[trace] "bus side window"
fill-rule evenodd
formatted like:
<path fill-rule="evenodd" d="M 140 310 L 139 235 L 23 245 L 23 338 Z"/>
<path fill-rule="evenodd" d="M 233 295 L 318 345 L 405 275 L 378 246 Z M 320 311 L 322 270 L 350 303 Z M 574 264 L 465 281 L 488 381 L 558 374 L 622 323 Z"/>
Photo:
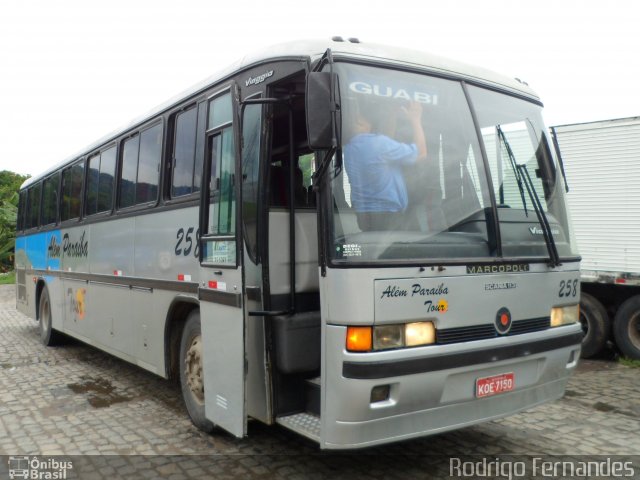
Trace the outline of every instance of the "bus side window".
<path fill-rule="evenodd" d="M 24 230 L 24 216 L 26 207 L 27 195 L 27 190 L 21 190 L 19 196 L 19 200 L 17 218 L 17 230 L 20 231 Z"/>
<path fill-rule="evenodd" d="M 211 203 L 209 221 L 209 234 L 220 235 L 235 235 L 235 200 L 234 177 L 234 146 L 232 128 L 227 128 L 219 134 L 212 137 L 210 149 L 211 155 L 211 176 L 210 180 L 211 190 Z"/>
<path fill-rule="evenodd" d="M 62 173 L 62 200 L 60 218 L 61 222 L 68 220 L 80 218 L 81 209 L 81 196 L 84 173 L 84 162 L 80 162 L 66 169 Z"/>
<path fill-rule="evenodd" d="M 209 173 L 208 186 L 209 201 L 207 223 L 204 236 L 213 238 L 205 238 L 203 256 L 203 262 L 215 264 L 230 265 L 236 265 L 236 238 L 235 159 L 235 148 L 232 121 L 232 106 L 230 94 L 226 93 L 210 100 L 208 124 L 209 130 L 208 144 L 209 162 L 208 169 Z"/>
<path fill-rule="evenodd" d="M 27 212 L 25 216 L 25 229 L 34 228 L 38 227 L 40 213 L 41 191 L 41 182 L 29 187 L 27 201 Z"/>
<path fill-rule="evenodd" d="M 242 176 L 243 187 L 242 192 L 244 230 L 246 246 L 252 260 L 257 261 L 258 237 L 257 239 L 259 179 L 260 167 L 262 105 L 249 105 L 245 108 L 243 121 Z"/>
<path fill-rule="evenodd" d="M 204 126 L 206 106 L 202 101 L 197 107 L 195 105 L 175 115 L 174 137 L 172 159 L 171 192 L 170 197 L 175 198 L 191 194 L 200 191 L 201 174 L 204 150 L 203 145 L 205 127 Z"/>
<path fill-rule="evenodd" d="M 91 215 L 97 213 L 111 210 L 113 202 L 113 189 L 115 172 L 116 154 L 115 146 L 104 150 L 101 154 L 97 154 L 89 158 L 88 163 L 88 183 L 86 195 L 86 214 Z"/>
<path fill-rule="evenodd" d="M 59 193 L 60 174 L 57 173 L 44 180 L 44 185 L 42 215 L 42 225 L 48 225 L 55 224 L 57 220 Z"/>
<path fill-rule="evenodd" d="M 153 202 L 157 199 L 158 193 L 159 164 L 161 155 L 162 143 L 162 124 L 158 124 L 124 141 L 122 155 L 122 166 L 120 178 L 120 196 L 119 207 L 123 208 L 135 205 Z"/>
<path fill-rule="evenodd" d="M 158 124 L 153 127 L 142 132 L 140 136 L 140 147 L 138 169 L 136 188 L 136 204 L 146 203 L 151 202 L 156 200 L 158 196 L 159 167 L 162 149 L 162 125 Z"/>

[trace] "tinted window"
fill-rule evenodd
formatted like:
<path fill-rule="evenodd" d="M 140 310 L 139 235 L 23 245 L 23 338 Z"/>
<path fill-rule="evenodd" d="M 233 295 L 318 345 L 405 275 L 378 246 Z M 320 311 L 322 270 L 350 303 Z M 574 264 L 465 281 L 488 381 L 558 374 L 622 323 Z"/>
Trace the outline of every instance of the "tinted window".
<path fill-rule="evenodd" d="M 98 210 L 99 212 L 111 210 L 113 203 L 113 194 L 116 163 L 116 149 L 115 146 L 101 153 L 100 174 L 98 192 Z"/>
<path fill-rule="evenodd" d="M 120 189 L 120 207 L 127 207 L 135 204 L 135 188 L 137 173 L 138 154 L 140 137 L 136 136 L 125 141 L 122 154 L 122 165 Z"/>
<path fill-rule="evenodd" d="M 25 228 L 33 228 L 38 226 L 39 220 L 40 209 L 41 189 L 41 184 L 39 183 L 30 188 L 28 191 L 28 196 L 27 211 L 25 219 Z"/>
<path fill-rule="evenodd" d="M 89 158 L 88 163 L 88 183 L 86 197 L 86 213 L 89 215 L 93 214 L 97 212 L 97 196 L 100 170 L 100 154 Z"/>
<path fill-rule="evenodd" d="M 27 191 L 22 190 L 20 193 L 19 198 L 19 202 L 17 220 L 17 230 L 24 230 L 24 216 L 26 207 L 27 197 Z"/>
<path fill-rule="evenodd" d="M 245 226 L 245 235 L 247 248 L 254 260 L 256 258 L 257 248 L 258 193 L 260 162 L 261 126 L 261 117 L 262 107 L 258 105 L 248 105 L 245 110 L 243 126 L 242 174 L 243 188 L 242 192 L 243 208 L 243 219 Z"/>
<path fill-rule="evenodd" d="M 177 115 L 175 125 L 174 160 L 171 197 L 177 197 L 190 194 L 194 191 L 193 179 L 196 148 L 197 108 L 194 106 L 188 110 Z"/>
<path fill-rule="evenodd" d="M 162 143 L 162 125 L 157 125 L 141 133 L 138 173 L 136 188 L 136 202 L 137 204 L 150 202 L 158 198 L 158 182 Z"/>
<path fill-rule="evenodd" d="M 84 171 L 84 163 L 79 163 L 64 170 L 62 174 L 62 194 L 61 217 L 61 221 L 72 219 L 79 218 L 81 211 L 81 194 Z"/>
<path fill-rule="evenodd" d="M 88 181 L 86 197 L 86 212 L 88 215 L 111 210 L 113 199 L 113 188 L 115 171 L 116 151 L 115 146 L 89 158 L 88 163 Z"/>
<path fill-rule="evenodd" d="M 122 154 L 122 166 L 120 188 L 120 200 L 119 204 L 121 208 L 157 200 L 158 190 L 159 165 L 161 156 L 162 138 L 162 125 L 157 125 L 136 136 L 125 141 Z"/>
<path fill-rule="evenodd" d="M 196 148 L 195 161 L 193 185 L 193 191 L 195 192 L 200 191 L 202 178 L 204 160 L 204 156 L 206 113 L 206 103 L 202 102 L 198 108 L 198 127 L 196 135 Z"/>
<path fill-rule="evenodd" d="M 60 174 L 56 173 L 44 181 L 43 209 L 42 216 L 42 225 L 47 225 L 57 223 L 58 198 L 59 198 L 58 194 Z"/>

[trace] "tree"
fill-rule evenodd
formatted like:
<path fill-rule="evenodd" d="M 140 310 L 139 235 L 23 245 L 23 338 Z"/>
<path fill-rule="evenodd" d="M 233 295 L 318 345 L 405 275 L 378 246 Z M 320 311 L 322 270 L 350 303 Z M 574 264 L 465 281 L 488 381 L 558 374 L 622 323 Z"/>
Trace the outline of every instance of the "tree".
<path fill-rule="evenodd" d="M 18 201 L 19 197 L 18 191 L 20 186 L 29 176 L 22 175 L 5 170 L 0 172 L 0 271 L 3 272 L 13 269 L 13 260 Z"/>

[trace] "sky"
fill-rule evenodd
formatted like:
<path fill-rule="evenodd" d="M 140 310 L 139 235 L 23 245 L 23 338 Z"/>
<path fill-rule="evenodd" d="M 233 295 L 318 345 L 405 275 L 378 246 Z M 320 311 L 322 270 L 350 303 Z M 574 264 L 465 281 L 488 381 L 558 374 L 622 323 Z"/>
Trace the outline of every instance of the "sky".
<path fill-rule="evenodd" d="M 367 42 L 409 47 L 474 64 L 526 81 L 539 95 L 545 105 L 545 119 L 548 126 L 636 116 L 640 115 L 640 9 L 636 0 L 509 0 L 312 0 L 245 0 L 232 2 L 196 0 L 99 0 L 4 0 L 0 8 L 0 169 L 33 175 L 54 166 L 100 138 L 244 56 L 269 45 L 297 39 L 328 39 L 337 34 Z"/>

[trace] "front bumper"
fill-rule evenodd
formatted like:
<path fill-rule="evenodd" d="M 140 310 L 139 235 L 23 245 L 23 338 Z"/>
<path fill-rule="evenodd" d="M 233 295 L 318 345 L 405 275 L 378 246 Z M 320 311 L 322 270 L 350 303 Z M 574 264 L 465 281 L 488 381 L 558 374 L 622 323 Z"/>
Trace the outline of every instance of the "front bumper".
<path fill-rule="evenodd" d="M 571 372 L 578 363 L 582 334 L 578 324 L 519 336 L 516 342 L 513 337 L 442 346 L 434 346 L 366 354 L 351 354 L 338 346 L 324 357 L 321 443 L 324 448 L 357 448 L 439 433 L 509 415 L 561 397 Z M 475 398 L 475 379 L 507 373 L 515 374 L 515 390 L 485 398 Z M 327 345 L 344 345 L 345 326 L 327 326 Z M 389 400 L 371 403 L 371 389 L 381 385 L 390 385 Z"/>

